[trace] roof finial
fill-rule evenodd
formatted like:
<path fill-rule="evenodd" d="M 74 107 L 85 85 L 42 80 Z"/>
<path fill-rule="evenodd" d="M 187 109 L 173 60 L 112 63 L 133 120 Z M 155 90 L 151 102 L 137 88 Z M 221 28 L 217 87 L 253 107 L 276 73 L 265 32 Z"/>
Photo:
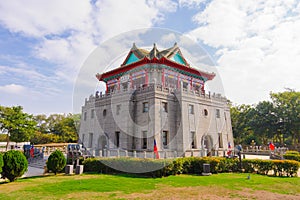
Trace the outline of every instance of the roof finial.
<path fill-rule="evenodd" d="M 136 49 L 137 48 L 135 44 L 135 42 L 133 42 L 133 44 L 132 49 Z"/>
<path fill-rule="evenodd" d="M 154 48 L 156 48 L 156 43 L 153 44 Z"/>
<path fill-rule="evenodd" d="M 176 43 L 175 41 L 174 46 L 177 46 L 177 42 Z"/>

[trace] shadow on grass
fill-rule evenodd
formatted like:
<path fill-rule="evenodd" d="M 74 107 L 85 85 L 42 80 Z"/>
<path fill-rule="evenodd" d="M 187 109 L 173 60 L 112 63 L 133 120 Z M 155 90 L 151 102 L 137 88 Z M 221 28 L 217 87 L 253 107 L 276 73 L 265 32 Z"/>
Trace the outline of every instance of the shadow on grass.
<path fill-rule="evenodd" d="M 7 179 L 0 181 L 0 185 L 9 183 L 18 182 L 23 181 L 21 180 L 33 179 L 42 178 L 47 176 L 33 176 L 31 177 L 17 178 L 15 181 L 11 182 Z"/>

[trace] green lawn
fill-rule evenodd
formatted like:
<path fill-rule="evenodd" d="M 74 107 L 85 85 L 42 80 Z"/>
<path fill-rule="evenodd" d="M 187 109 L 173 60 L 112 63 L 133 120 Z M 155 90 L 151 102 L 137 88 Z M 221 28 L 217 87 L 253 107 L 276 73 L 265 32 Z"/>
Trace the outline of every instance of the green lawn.
<path fill-rule="evenodd" d="M 248 174 L 220 174 L 209 176 L 193 176 L 189 175 L 171 176 L 163 178 L 143 178 L 126 175 L 111 175 L 89 174 L 69 176 L 63 175 L 40 177 L 36 177 L 24 179 L 20 179 L 12 183 L 0 183 L 0 199 L 66 199 L 170 199 L 171 196 L 174 199 L 180 199 L 184 198 L 191 199 L 209 199 L 222 198 L 239 199 L 244 198 L 249 199 L 265 199 L 266 195 L 275 199 L 300 199 L 300 184 L 300 178 L 288 178 L 270 177 L 252 174 L 250 175 L 250 179 L 247 179 Z"/>

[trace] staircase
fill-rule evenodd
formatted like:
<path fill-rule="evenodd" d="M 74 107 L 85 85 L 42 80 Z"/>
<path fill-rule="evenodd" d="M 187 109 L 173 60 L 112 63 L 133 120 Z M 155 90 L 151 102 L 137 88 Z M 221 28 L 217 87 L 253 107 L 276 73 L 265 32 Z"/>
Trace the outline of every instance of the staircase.
<path fill-rule="evenodd" d="M 46 164 L 46 160 L 42 158 L 36 158 L 32 160 L 28 160 L 28 166 L 41 169 L 44 169 L 44 167 Z"/>

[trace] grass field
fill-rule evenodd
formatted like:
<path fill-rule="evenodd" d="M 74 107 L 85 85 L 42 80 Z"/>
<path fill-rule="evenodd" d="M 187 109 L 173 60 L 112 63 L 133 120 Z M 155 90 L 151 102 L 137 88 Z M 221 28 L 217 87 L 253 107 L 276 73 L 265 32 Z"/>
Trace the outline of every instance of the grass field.
<path fill-rule="evenodd" d="M 300 178 L 288 178 L 270 177 L 252 174 L 250 175 L 250 179 L 247 179 L 248 174 L 231 174 L 218 174 L 210 176 L 193 176 L 189 175 L 171 176 L 163 178 L 143 178 L 127 175 L 111 175 L 89 174 L 69 176 L 63 175 L 27 178 L 18 180 L 12 183 L 0 183 L 0 199 L 20 199 L 24 200 L 33 199 L 286 199 L 300 199 Z"/>

